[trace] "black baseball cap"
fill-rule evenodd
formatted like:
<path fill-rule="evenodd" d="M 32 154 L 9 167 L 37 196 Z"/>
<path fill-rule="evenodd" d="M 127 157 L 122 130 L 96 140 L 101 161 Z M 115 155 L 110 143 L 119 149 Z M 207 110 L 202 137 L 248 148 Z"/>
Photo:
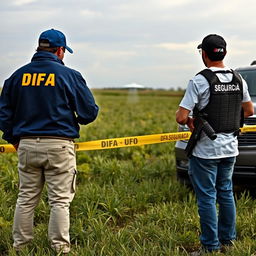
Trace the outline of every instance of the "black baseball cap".
<path fill-rule="evenodd" d="M 201 44 L 199 44 L 197 48 L 200 49 L 204 50 L 209 56 L 210 57 L 219 56 L 219 57 L 223 56 L 224 57 L 226 53 L 226 42 L 223 37 L 220 36 L 216 34 L 210 34 L 204 38 Z"/>

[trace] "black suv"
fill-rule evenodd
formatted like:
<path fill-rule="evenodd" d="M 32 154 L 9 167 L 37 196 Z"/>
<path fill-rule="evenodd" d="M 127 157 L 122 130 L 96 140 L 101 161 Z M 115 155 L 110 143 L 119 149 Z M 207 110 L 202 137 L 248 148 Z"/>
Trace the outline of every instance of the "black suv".
<path fill-rule="evenodd" d="M 233 176 L 234 185 L 245 186 L 249 188 L 252 187 L 256 187 L 256 132 L 249 132 L 238 135 L 239 155 L 237 158 Z M 178 141 L 175 146 L 176 159 L 177 177 L 181 182 L 186 184 L 190 184 L 188 173 L 188 159 L 184 151 L 188 141 Z M 246 81 L 248 85 L 249 91 L 252 101 L 254 104 L 254 110 L 256 114 L 256 67 L 254 61 L 251 66 L 236 69 L 242 76 Z M 256 125 L 256 115 L 254 115 L 248 118 L 245 118 L 245 125 Z M 183 125 L 179 125 L 179 131 L 187 131 L 188 127 Z"/>

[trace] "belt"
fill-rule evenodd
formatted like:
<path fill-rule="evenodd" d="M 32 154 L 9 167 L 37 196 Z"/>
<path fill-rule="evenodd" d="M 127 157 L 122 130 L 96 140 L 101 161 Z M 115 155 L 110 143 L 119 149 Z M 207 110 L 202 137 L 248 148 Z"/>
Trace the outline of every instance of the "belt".
<path fill-rule="evenodd" d="M 73 138 L 64 137 L 52 136 L 23 136 L 19 139 L 57 139 L 70 141 L 75 142 Z"/>

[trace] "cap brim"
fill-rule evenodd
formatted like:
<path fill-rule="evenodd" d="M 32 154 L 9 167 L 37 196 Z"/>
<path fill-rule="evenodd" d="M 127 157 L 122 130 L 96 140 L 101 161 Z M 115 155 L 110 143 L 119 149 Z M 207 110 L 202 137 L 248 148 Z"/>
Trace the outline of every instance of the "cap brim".
<path fill-rule="evenodd" d="M 197 48 L 198 49 L 202 49 L 202 43 L 198 45 Z"/>
<path fill-rule="evenodd" d="M 65 48 L 66 48 L 72 55 L 73 51 L 70 47 L 66 46 Z"/>

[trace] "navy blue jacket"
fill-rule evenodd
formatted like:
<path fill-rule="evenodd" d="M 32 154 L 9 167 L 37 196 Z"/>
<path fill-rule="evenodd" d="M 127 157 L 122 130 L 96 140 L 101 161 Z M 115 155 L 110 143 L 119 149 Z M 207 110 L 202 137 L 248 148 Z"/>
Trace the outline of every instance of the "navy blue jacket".
<path fill-rule="evenodd" d="M 75 138 L 79 138 L 79 124 L 88 124 L 96 119 L 98 112 L 98 106 L 96 105 L 92 94 L 87 86 L 85 81 L 80 73 L 65 66 L 63 62 L 57 58 L 57 56 L 48 52 L 38 52 L 34 54 L 31 62 L 14 72 L 10 78 L 6 80 L 0 97 L 0 128 L 3 132 L 3 139 L 13 144 L 17 143 L 22 136 L 53 136 Z"/>

